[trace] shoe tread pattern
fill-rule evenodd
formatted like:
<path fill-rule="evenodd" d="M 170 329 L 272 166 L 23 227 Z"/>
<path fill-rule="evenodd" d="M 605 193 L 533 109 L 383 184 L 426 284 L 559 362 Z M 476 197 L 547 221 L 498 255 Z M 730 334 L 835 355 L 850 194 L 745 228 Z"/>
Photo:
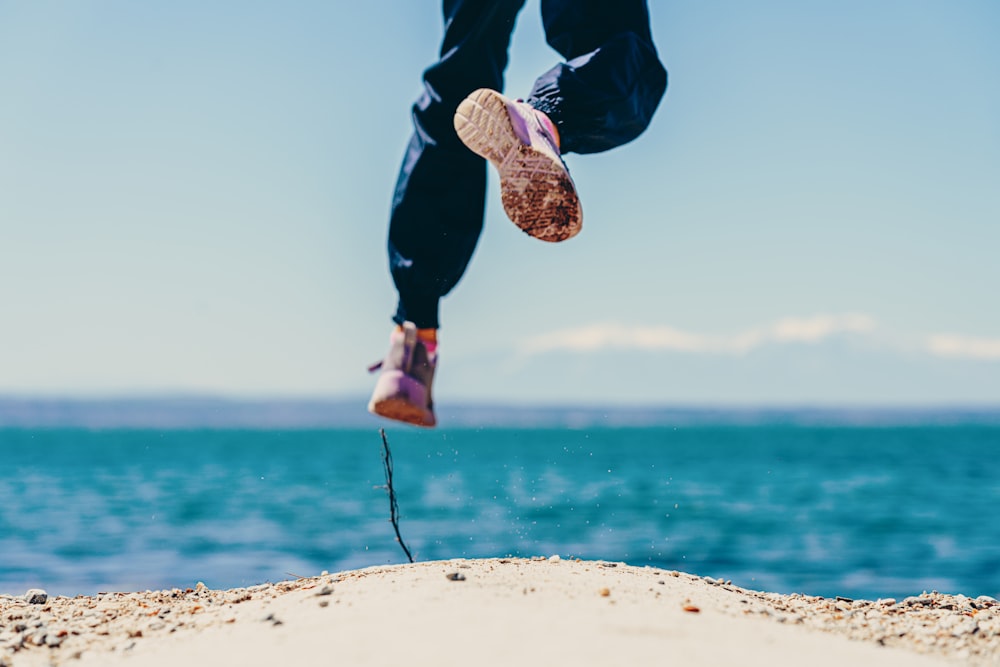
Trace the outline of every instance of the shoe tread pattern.
<path fill-rule="evenodd" d="M 579 233 L 582 226 L 582 215 L 575 187 L 560 159 L 550 153 L 523 144 L 513 129 L 504 98 L 493 90 L 481 89 L 464 100 L 456 111 L 455 126 L 460 138 L 471 150 L 490 161 L 498 170 L 501 183 L 501 200 L 508 217 L 524 232 L 543 241 L 554 242 L 563 241 Z"/>

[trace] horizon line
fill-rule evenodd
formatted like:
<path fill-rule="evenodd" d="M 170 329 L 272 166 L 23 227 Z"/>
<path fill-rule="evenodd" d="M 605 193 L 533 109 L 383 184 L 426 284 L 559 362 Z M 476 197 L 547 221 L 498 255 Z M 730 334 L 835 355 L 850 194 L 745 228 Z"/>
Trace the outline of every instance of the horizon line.
<path fill-rule="evenodd" d="M 847 404 L 843 403 L 657 403 L 635 404 L 585 402 L 554 404 L 480 400 L 448 403 L 437 408 L 441 429 L 477 427 L 502 428 L 564 428 L 609 427 L 798 425 L 803 426 L 839 425 L 850 426 L 1000 425 L 1000 404 L 948 403 Z M 109 395 L 95 396 L 9 394 L 0 392 L 0 428 L 187 429 L 305 429 L 386 427 L 389 423 L 366 412 L 366 397 L 359 395 L 284 397 L 246 397 L 216 394 Z"/>

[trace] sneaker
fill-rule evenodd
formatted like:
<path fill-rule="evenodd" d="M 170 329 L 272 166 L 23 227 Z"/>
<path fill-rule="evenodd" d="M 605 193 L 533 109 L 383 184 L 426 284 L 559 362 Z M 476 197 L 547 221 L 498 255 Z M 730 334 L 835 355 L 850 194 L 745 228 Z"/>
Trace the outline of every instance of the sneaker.
<path fill-rule="evenodd" d="M 500 174 L 502 201 L 506 214 L 524 232 L 536 238 L 551 242 L 563 241 L 579 233 L 582 225 L 582 210 L 572 179 L 560 155 L 558 133 L 546 115 L 523 102 L 512 100 L 491 89 L 479 89 L 468 96 L 459 106 L 454 117 L 455 128 L 459 137 L 469 149 L 490 161 Z"/>
<path fill-rule="evenodd" d="M 436 423 L 431 395 L 431 387 L 437 360 L 437 354 L 429 354 L 423 342 L 418 339 L 415 324 L 406 321 L 401 330 L 394 330 L 390 338 L 390 347 L 385 359 L 369 367 L 370 372 L 382 369 L 367 409 L 372 413 L 390 419 L 425 427 L 433 427 Z"/>

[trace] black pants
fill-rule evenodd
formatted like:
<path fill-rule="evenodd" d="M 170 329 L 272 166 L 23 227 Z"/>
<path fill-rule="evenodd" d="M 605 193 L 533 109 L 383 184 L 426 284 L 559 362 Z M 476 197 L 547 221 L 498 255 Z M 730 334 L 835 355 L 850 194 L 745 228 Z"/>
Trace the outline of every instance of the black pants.
<path fill-rule="evenodd" d="M 439 327 L 438 301 L 454 287 L 466 269 L 481 232 L 485 210 L 486 162 L 463 145 L 453 129 L 453 115 L 460 102 L 478 87 L 502 91 L 511 33 L 524 0 L 444 0 L 445 33 L 439 61 L 424 72 L 425 91 L 413 107 L 414 132 L 403 161 L 392 203 L 388 243 L 389 265 L 399 296 L 395 322 L 412 321 L 420 328 Z M 631 141 L 645 130 L 666 89 L 667 76 L 652 42 L 646 0 L 542 0 L 541 9 L 546 41 L 567 60 L 545 73 L 536 81 L 526 102 L 545 112 L 558 127 L 564 152 L 589 153 L 604 151 Z"/>

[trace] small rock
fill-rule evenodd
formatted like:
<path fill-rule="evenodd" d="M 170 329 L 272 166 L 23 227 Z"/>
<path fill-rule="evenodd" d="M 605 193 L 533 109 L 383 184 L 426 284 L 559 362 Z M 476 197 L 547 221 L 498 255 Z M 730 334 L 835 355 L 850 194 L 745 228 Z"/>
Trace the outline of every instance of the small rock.
<path fill-rule="evenodd" d="M 453 572 L 446 575 L 446 578 L 451 581 L 465 581 L 466 579 L 465 575 L 461 573 L 457 572 Z"/>
<path fill-rule="evenodd" d="M 329 605 L 329 601 L 327 600 L 323 600 L 319 601 L 319 606 L 323 608 L 327 607 Z"/>
<path fill-rule="evenodd" d="M 599 592 L 600 596 L 605 597 L 606 597 L 610 596 L 610 592 L 609 588 L 604 587 L 599 590 Z"/>
<path fill-rule="evenodd" d="M 682 607 L 685 612 L 696 613 L 700 613 L 700 608 L 692 604 L 687 604 Z"/>
<path fill-rule="evenodd" d="M 891 606 L 896 604 L 897 600 L 893 598 L 878 599 L 878 604 L 885 606 Z"/>
<path fill-rule="evenodd" d="M 46 636 L 45 641 L 45 645 L 51 648 L 55 648 L 60 646 L 63 642 L 65 640 L 65 636 L 59 636 L 50 634 Z"/>
<path fill-rule="evenodd" d="M 841 602 L 849 603 L 853 603 L 855 601 L 851 598 L 842 596 L 836 596 L 835 600 Z"/>
<path fill-rule="evenodd" d="M 561 557 L 560 556 L 556 554 L 549 557 L 549 562 L 556 563 L 560 562 L 561 561 Z"/>
<path fill-rule="evenodd" d="M 48 599 L 48 595 L 46 591 L 41 589 L 29 589 L 22 598 L 29 604 L 45 604 Z"/>
<path fill-rule="evenodd" d="M 979 631 L 978 623 L 972 618 L 963 616 L 961 620 L 952 627 L 952 635 L 956 637 L 960 637 L 967 634 L 970 635 L 974 634 Z"/>
<path fill-rule="evenodd" d="M 327 596 L 333 594 L 333 587 L 328 585 L 324 585 L 316 594 L 316 596 Z"/>

